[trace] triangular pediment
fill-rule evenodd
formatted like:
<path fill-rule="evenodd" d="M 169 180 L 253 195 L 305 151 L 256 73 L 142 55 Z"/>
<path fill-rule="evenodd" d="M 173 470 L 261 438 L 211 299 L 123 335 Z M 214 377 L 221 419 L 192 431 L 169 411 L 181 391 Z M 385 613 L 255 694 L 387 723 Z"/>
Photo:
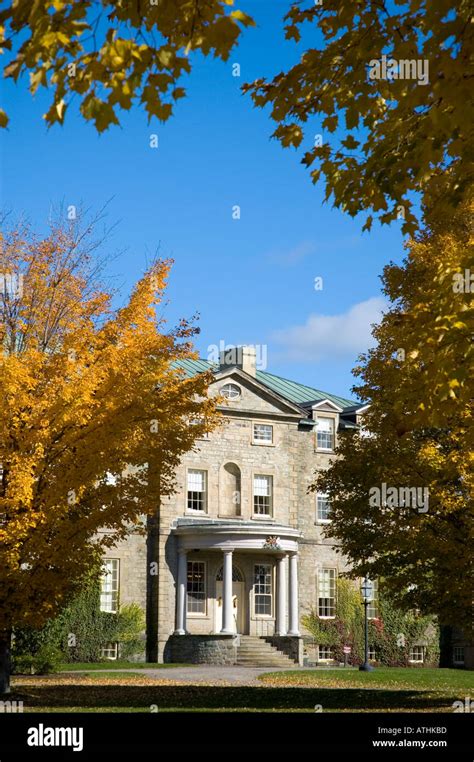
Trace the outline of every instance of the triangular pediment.
<path fill-rule="evenodd" d="M 216 396 L 223 387 L 230 383 L 240 388 L 240 396 L 235 399 L 229 399 L 222 407 L 223 411 L 227 410 L 244 413 L 249 412 L 264 415 L 282 415 L 297 418 L 307 417 L 307 413 L 299 406 L 270 389 L 252 376 L 238 368 L 232 367 L 215 372 L 215 381 L 209 386 L 209 393 Z"/>
<path fill-rule="evenodd" d="M 314 411 L 325 412 L 335 412 L 339 413 L 342 412 L 343 408 L 339 406 L 331 400 L 327 399 L 323 399 L 313 404 L 310 408 Z"/>

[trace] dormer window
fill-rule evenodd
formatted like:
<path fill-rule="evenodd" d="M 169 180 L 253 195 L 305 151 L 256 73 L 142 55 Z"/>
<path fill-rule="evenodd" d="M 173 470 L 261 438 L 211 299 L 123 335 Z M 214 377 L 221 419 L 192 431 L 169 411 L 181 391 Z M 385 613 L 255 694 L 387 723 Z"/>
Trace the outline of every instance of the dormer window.
<path fill-rule="evenodd" d="M 318 416 L 317 421 L 317 448 L 321 450 L 332 451 L 334 448 L 334 432 L 335 428 L 334 424 L 335 422 L 333 418 Z"/>
<path fill-rule="evenodd" d="M 239 386 L 232 383 L 228 383 L 221 387 L 220 394 L 226 399 L 231 400 L 235 400 L 240 398 L 241 394 L 241 390 Z"/>

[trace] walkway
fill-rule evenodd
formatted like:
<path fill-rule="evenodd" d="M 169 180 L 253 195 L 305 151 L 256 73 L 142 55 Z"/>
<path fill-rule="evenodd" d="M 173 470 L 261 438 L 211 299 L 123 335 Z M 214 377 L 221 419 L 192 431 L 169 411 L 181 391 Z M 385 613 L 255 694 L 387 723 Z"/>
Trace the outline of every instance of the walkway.
<path fill-rule="evenodd" d="M 160 669 L 132 669 L 119 669 L 115 671 L 132 673 L 158 681 L 194 684 L 231 685 L 244 686 L 260 684 L 258 680 L 259 675 L 270 672 L 285 671 L 281 669 L 272 667 L 259 668 L 255 667 L 228 666 L 196 665 L 192 666 L 173 667 Z M 116 670 L 95 670 L 88 674 L 101 674 L 112 673 Z M 84 672 L 69 673 L 63 671 L 62 675 L 84 674 Z M 299 669 L 295 664 L 295 670 Z"/>

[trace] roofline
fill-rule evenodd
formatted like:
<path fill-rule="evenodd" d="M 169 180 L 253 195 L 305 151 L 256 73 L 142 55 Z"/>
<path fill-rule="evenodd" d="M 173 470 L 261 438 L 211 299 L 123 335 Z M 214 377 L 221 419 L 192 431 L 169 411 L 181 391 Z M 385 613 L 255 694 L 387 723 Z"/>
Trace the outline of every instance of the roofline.
<path fill-rule="evenodd" d="M 367 404 L 358 406 L 359 405 L 354 405 L 350 407 L 344 408 L 344 413 L 359 413 L 364 411 L 370 408 L 372 404 L 368 403 Z"/>
<path fill-rule="evenodd" d="M 211 371 L 216 378 L 224 377 L 224 374 L 231 372 L 241 373 L 247 378 L 253 381 L 260 389 L 264 389 L 276 398 L 306 415 L 308 414 L 308 409 L 315 405 L 319 405 L 325 402 L 330 404 L 333 408 L 339 412 L 358 412 L 363 410 L 369 406 L 348 405 L 344 405 L 344 401 L 351 402 L 351 400 L 335 395 L 330 395 L 342 401 L 337 403 L 328 397 L 308 399 L 300 402 L 296 402 L 278 392 L 264 381 L 260 381 L 254 376 L 248 374 L 236 365 L 223 368 L 216 362 L 212 362 L 204 358 L 185 358 L 180 362 L 189 363 L 197 362 L 204 363 L 207 367 L 204 369 L 194 370 L 194 373 L 200 373 Z M 257 368 L 257 371 L 274 378 L 280 381 L 295 385 L 310 392 L 324 395 L 324 392 L 296 381 L 279 376 L 268 371 L 263 371 Z M 190 369 L 189 372 L 193 373 Z"/>
<path fill-rule="evenodd" d="M 306 410 L 296 403 L 281 395 L 260 381 L 237 366 L 231 366 L 224 369 L 218 369 L 217 371 L 213 371 L 215 379 L 219 380 L 233 374 L 236 374 L 246 380 L 258 387 L 263 392 L 278 400 L 283 404 L 293 409 L 295 413 L 301 416 L 301 414 L 306 412 Z"/>
<path fill-rule="evenodd" d="M 331 400 L 327 398 L 322 400 L 321 400 L 313 404 L 312 405 L 312 410 L 317 410 L 321 405 L 326 404 L 332 406 L 336 411 L 341 412 L 345 409 L 339 406 Z"/>

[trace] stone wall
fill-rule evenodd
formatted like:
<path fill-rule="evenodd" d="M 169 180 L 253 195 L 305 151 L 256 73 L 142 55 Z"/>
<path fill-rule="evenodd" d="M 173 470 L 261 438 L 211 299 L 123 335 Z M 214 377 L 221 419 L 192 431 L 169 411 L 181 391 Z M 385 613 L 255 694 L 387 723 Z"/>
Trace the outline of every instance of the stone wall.
<path fill-rule="evenodd" d="M 237 650 L 238 636 L 228 635 L 173 635 L 167 643 L 164 656 L 166 662 L 223 665 L 235 665 L 237 658 Z"/>
<path fill-rule="evenodd" d="M 275 635 L 264 639 L 273 646 L 284 653 L 291 659 L 295 661 L 298 665 L 302 666 L 303 662 L 303 640 L 301 637 L 291 636 L 277 636 Z"/>
<path fill-rule="evenodd" d="M 196 442 L 196 450 L 184 455 L 176 471 L 176 492 L 172 496 L 164 497 L 157 509 L 156 541 L 147 561 L 147 546 L 145 537 L 131 535 L 128 540 L 108 551 L 107 556 L 121 559 L 121 603 L 135 600 L 145 608 L 148 588 L 148 611 L 157 627 L 147 627 L 150 633 L 148 651 L 151 658 L 161 661 L 168 659 L 171 646 L 167 645 L 175 630 L 177 569 L 178 565 L 177 539 L 171 531 L 175 518 L 188 515 L 186 501 L 186 476 L 188 468 L 205 469 L 208 473 L 208 516 L 212 518 L 231 517 L 227 506 L 223 506 L 224 487 L 223 470 L 227 463 L 235 463 L 241 471 L 241 502 L 235 509 L 236 517 L 252 520 L 252 482 L 254 473 L 272 474 L 274 478 L 273 517 L 275 522 L 297 528 L 304 535 L 299 547 L 299 595 L 300 617 L 317 605 L 317 569 L 324 566 L 335 567 L 340 571 L 345 569 L 344 559 L 337 554 L 333 542 L 323 536 L 323 527 L 316 522 L 316 496 L 306 490 L 314 480 L 314 471 L 327 468 L 332 455 L 315 451 L 315 431 L 307 425 L 300 425 L 300 417 L 282 404 L 281 409 L 264 393 L 256 392 L 239 377 L 233 379 L 230 375 L 224 382 L 235 381 L 242 389 L 242 398 L 229 404 L 229 412 L 222 426 L 205 438 Z M 215 631 L 215 572 L 222 563 L 222 554 L 189 553 L 188 560 L 208 560 L 208 601 L 205 615 L 188 617 L 187 630 L 192 635 L 209 637 Z M 233 557 L 244 577 L 247 609 L 245 633 L 266 637 L 274 633 L 274 616 L 265 620 L 253 616 L 253 564 L 263 561 L 259 554 L 240 555 L 237 551 Z M 252 434 L 252 424 L 257 421 L 271 423 L 274 428 L 274 442 L 270 444 L 254 444 Z M 150 582 L 148 576 L 151 561 L 157 561 L 159 575 Z M 216 381 L 210 392 L 218 391 L 224 381 Z M 274 558 L 269 556 L 265 560 L 274 564 Z"/>
<path fill-rule="evenodd" d="M 126 539 L 118 543 L 114 547 L 107 550 L 103 557 L 110 559 L 116 559 L 120 560 L 119 573 L 119 605 L 124 606 L 136 602 L 142 609 L 145 615 L 147 604 L 147 555 L 146 538 L 141 534 L 132 530 Z M 143 649 L 132 657 L 134 661 L 146 661 L 146 633 L 144 632 L 140 635 L 143 642 Z M 100 536 L 105 532 L 99 532 Z"/>

